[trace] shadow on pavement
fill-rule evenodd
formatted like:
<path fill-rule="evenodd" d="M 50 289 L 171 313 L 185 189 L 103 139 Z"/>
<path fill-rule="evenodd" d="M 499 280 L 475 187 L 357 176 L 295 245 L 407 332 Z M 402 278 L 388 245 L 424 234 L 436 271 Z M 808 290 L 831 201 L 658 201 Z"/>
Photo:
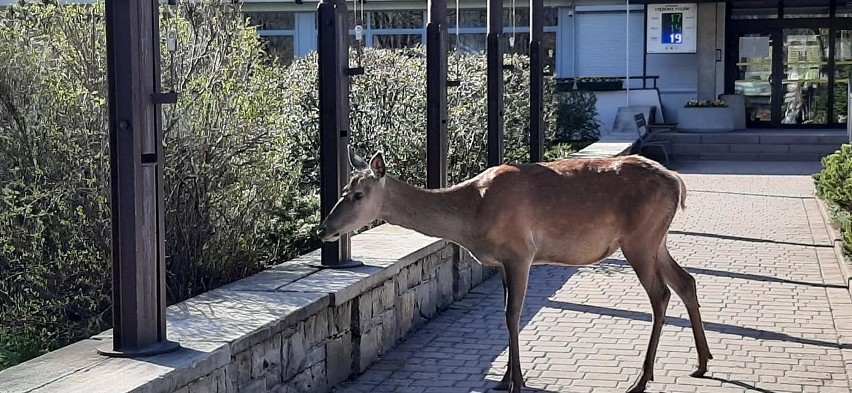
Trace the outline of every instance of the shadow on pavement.
<path fill-rule="evenodd" d="M 759 329 L 704 321 L 705 330 L 713 331 L 724 334 L 736 335 L 758 339 L 762 340 L 792 342 L 808 345 L 842 349 L 852 349 L 852 344 L 848 343 L 839 344 L 835 342 L 797 337 L 782 333 Z M 550 300 L 549 306 L 565 310 L 609 316 L 651 322 L 651 317 L 649 313 L 616 309 L 598 306 L 591 306 L 573 303 Z M 691 328 L 689 320 L 677 317 L 666 316 L 666 324 L 686 328 Z"/>
<path fill-rule="evenodd" d="M 710 376 L 706 376 L 698 378 L 702 379 L 713 380 L 721 382 L 724 384 L 729 384 L 744 388 L 750 391 L 755 391 L 763 393 L 775 393 L 774 391 L 758 387 L 754 385 L 740 381 L 734 380 L 730 380 L 722 378 Z"/>

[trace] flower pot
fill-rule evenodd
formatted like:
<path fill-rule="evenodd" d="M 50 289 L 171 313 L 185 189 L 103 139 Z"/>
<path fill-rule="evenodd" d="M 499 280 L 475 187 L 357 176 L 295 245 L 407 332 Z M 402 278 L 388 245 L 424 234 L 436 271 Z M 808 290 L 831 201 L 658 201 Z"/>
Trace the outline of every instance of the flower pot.
<path fill-rule="evenodd" d="M 703 133 L 710 132 L 714 133 L 723 132 L 731 132 L 736 129 L 735 110 L 730 107 L 683 107 L 679 109 L 677 119 L 679 132 L 684 132 Z"/>
<path fill-rule="evenodd" d="M 623 86 L 623 81 L 576 81 L 576 85 L 578 90 L 594 91 L 606 91 L 621 90 Z"/>

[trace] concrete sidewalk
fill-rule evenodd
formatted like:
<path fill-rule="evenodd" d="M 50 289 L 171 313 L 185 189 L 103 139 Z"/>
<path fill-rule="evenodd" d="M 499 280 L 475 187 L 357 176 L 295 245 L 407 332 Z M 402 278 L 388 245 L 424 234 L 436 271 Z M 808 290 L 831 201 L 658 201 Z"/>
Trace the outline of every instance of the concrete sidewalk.
<path fill-rule="evenodd" d="M 707 379 L 689 378 L 696 354 L 686 311 L 680 299 L 673 294 L 658 351 L 654 382 L 649 383 L 648 391 L 679 392 L 849 392 L 852 375 L 852 301 L 842 279 L 814 194 L 811 174 L 820 170 L 817 163 L 699 162 L 677 164 L 688 186 L 687 210 L 678 213 L 668 240 L 674 258 L 696 277 L 708 339 L 713 354 Z M 638 374 L 650 334 L 650 305 L 632 270 L 618 253 L 599 267 L 584 268 L 534 267 L 522 321 L 521 358 L 530 391 L 549 392 L 625 391 Z M 508 344 L 499 278 L 494 277 L 410 337 L 356 380 L 337 389 L 344 392 L 486 392 L 505 371 Z"/>

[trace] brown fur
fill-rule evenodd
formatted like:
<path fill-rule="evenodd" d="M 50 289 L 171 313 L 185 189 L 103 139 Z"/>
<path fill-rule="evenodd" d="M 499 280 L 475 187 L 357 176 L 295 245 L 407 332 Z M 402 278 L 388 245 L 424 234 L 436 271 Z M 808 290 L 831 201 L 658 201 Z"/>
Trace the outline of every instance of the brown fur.
<path fill-rule="evenodd" d="M 518 392 L 523 384 L 519 355 L 518 337 L 520 314 L 526 293 L 530 268 L 532 264 L 587 265 L 600 262 L 620 248 L 648 294 L 653 310 L 652 332 L 642 371 L 630 391 L 644 391 L 647 382 L 653 379 L 653 366 L 671 286 L 687 306 L 698 351 L 698 365 L 693 375 L 703 375 L 711 357 L 700 316 L 694 279 L 672 259 L 666 246 L 666 235 L 679 205 L 685 208 L 686 190 L 684 182 L 676 173 L 649 159 L 639 156 L 591 159 L 570 159 L 547 163 L 504 165 L 487 169 L 475 177 L 455 186 L 439 190 L 423 190 L 384 175 L 384 161 L 378 153 L 365 168 L 344 192 L 344 196 L 326 220 L 325 233 L 334 234 L 361 225 L 367 220 L 378 218 L 432 236 L 445 238 L 467 248 L 478 261 L 498 267 L 504 282 L 510 357 L 506 373 L 499 387 Z M 365 202 L 353 202 L 350 195 L 354 192 L 370 193 Z M 368 164 L 362 162 L 355 166 L 363 169 Z M 377 218 L 364 211 L 377 212 Z"/>

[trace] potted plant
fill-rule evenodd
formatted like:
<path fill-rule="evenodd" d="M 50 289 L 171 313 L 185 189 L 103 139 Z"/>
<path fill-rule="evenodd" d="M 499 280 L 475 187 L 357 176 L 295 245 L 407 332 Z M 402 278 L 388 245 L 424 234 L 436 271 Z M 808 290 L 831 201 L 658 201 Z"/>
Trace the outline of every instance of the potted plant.
<path fill-rule="evenodd" d="M 688 100 L 678 112 L 678 129 L 683 132 L 729 132 L 736 130 L 735 117 L 735 113 L 724 100 Z"/>
<path fill-rule="evenodd" d="M 624 79 L 616 77 L 579 77 L 574 79 L 574 82 L 577 90 L 596 91 L 603 91 L 622 90 Z"/>
<path fill-rule="evenodd" d="M 727 103 L 722 100 L 708 101 L 710 100 L 688 100 L 684 106 L 686 107 L 715 108 L 728 107 Z"/>

